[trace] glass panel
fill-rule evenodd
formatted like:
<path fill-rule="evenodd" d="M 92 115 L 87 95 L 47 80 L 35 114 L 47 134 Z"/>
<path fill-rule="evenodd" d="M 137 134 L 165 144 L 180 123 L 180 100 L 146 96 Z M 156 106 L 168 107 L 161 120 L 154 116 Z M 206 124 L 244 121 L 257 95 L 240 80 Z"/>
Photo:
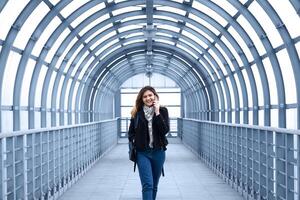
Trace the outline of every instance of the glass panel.
<path fill-rule="evenodd" d="M 49 63 L 50 63 L 59 46 L 61 45 L 63 41 L 67 36 L 70 32 L 70 30 L 69 29 L 65 29 L 59 37 L 58 37 L 53 45 L 49 51 L 46 57 L 45 61 Z"/>
<path fill-rule="evenodd" d="M 210 0 L 212 1 L 218 5 L 222 7 L 222 9 L 223 9 L 228 12 L 231 16 L 233 16 L 239 11 L 234 7 L 227 1 L 222 1 L 221 4 L 219 0 Z"/>
<path fill-rule="evenodd" d="M 126 7 L 112 11 L 113 16 L 119 15 L 125 13 L 134 12 L 132 11 L 137 11 L 141 10 L 141 8 L 137 6 L 130 6 Z"/>
<path fill-rule="evenodd" d="M 230 59 L 228 57 L 226 53 L 225 55 L 225 53 L 221 47 L 217 44 L 215 45 L 216 47 L 220 52 L 226 61 L 227 63 L 231 63 Z M 224 69 L 224 75 L 227 75 L 228 73 L 225 66 L 224 65 L 225 63 L 222 64 Z M 229 67 L 230 72 L 231 71 L 231 67 Z"/>
<path fill-rule="evenodd" d="M 208 35 L 200 29 L 193 25 L 188 23 L 186 23 L 186 26 L 194 30 L 206 38 L 211 42 L 214 40 Z"/>
<path fill-rule="evenodd" d="M 92 49 L 96 48 L 98 46 L 103 43 L 103 42 L 116 35 L 116 31 L 113 31 L 109 33 L 104 36 L 98 40 L 97 41 L 97 42 L 92 45 L 91 48 Z M 100 52 L 101 52 L 107 48 L 107 47 L 112 45 L 116 43 L 117 42 L 119 41 L 116 39 L 107 44 L 99 50 L 97 51 Z"/>
<path fill-rule="evenodd" d="M 146 19 L 146 15 L 140 15 L 136 16 L 133 16 L 124 18 L 119 21 L 122 23 L 133 20 L 140 19 Z M 174 22 L 174 19 L 173 20 Z M 177 23 L 177 20 L 176 21 Z"/>
<path fill-rule="evenodd" d="M 210 17 L 218 22 L 224 27 L 227 25 L 227 21 L 221 16 L 217 13 L 208 7 L 204 5 L 203 4 L 196 1 L 193 1 L 193 3 L 192 7 L 196 8 L 198 10 L 203 11 L 201 12 L 205 13 L 210 16 Z"/>
<path fill-rule="evenodd" d="M 177 24 L 178 20 L 176 19 L 171 17 L 160 15 L 155 15 L 154 13 L 153 18 L 153 19 L 164 20 L 173 21 L 171 22 L 176 22 Z"/>
<path fill-rule="evenodd" d="M 224 66 L 223 65 L 223 64 L 219 58 L 214 52 L 213 50 L 209 49 L 209 52 L 216 62 L 217 62 L 218 66 L 221 70 L 224 75 L 227 75 L 227 72 Z M 218 76 L 220 77 L 219 74 Z"/>
<path fill-rule="evenodd" d="M 103 55 L 100 59 L 101 60 L 105 58 L 107 56 L 111 54 L 122 47 L 121 45 L 119 45 L 115 46 L 115 47 L 111 49 Z M 117 59 L 121 56 L 117 57 L 114 58 Z"/>
<path fill-rule="evenodd" d="M 237 106 L 235 100 L 235 95 L 234 97 L 235 94 L 232 87 L 231 80 L 230 82 L 229 78 L 226 78 L 227 83 L 229 88 L 230 93 L 231 101 L 232 108 L 235 108 Z"/>
<path fill-rule="evenodd" d="M 124 37 L 124 38 L 128 39 L 127 38 L 135 37 L 136 36 L 140 36 L 144 34 L 140 32 L 136 32 L 136 33 L 129 34 Z M 170 35 L 164 34 L 161 33 L 161 35 L 172 37 Z M 160 35 L 158 33 L 155 35 Z"/>
<path fill-rule="evenodd" d="M 277 13 L 279 15 L 283 22 L 286 26 L 289 32 L 293 38 L 299 36 L 300 34 L 300 29 L 294 27 L 299 27 L 300 20 L 299 16 L 296 11 L 293 7 L 289 1 L 282 3 L 281 1 L 281 3 L 277 1 L 269 1 L 272 6 L 273 6 Z M 299 9 L 298 12 L 299 14 Z"/>
<path fill-rule="evenodd" d="M 127 118 L 131 117 L 131 113 L 132 107 L 121 107 L 121 116 L 124 117 L 129 117 Z"/>
<path fill-rule="evenodd" d="M 271 121 L 271 126 L 274 127 L 278 127 L 278 109 L 271 109 L 271 117 L 270 115 Z"/>
<path fill-rule="evenodd" d="M 113 47 L 111 46 L 115 46 L 113 45 L 119 42 L 116 38 L 116 40 L 114 40 L 105 45 L 98 51 L 96 53 L 97 56 L 101 54 L 103 55 L 100 59 L 100 60 L 104 59 L 102 58 L 105 57 L 106 53 L 107 55 L 108 53 L 107 51 L 104 56 L 103 53 L 105 52 L 103 51 L 109 50 L 111 53 L 112 49 L 110 51 L 109 49 Z M 120 48 L 121 48 L 121 47 L 119 44 Z M 112 48 L 115 49 L 115 48 L 116 47 Z"/>
<path fill-rule="evenodd" d="M 59 18 L 57 17 L 55 17 L 48 25 L 38 40 L 33 49 L 32 54 L 35 54 L 33 55 L 38 56 L 40 53 L 42 49 L 53 32 L 54 32 L 61 22 Z"/>
<path fill-rule="evenodd" d="M 54 5 L 55 5 L 61 0 L 48 0 Z"/>
<path fill-rule="evenodd" d="M 231 123 L 235 124 L 235 119 L 236 117 L 235 112 L 232 112 L 232 122 Z"/>
<path fill-rule="evenodd" d="M 241 111 L 240 112 L 240 124 L 242 124 L 244 120 L 244 118 L 243 113 L 245 112 Z"/>
<path fill-rule="evenodd" d="M 120 33 L 130 30 L 138 29 L 142 28 L 142 25 L 138 24 L 139 25 L 130 25 L 122 27 L 118 29 Z"/>
<path fill-rule="evenodd" d="M 29 59 L 29 60 L 26 67 L 25 68 L 25 72 L 22 84 L 21 95 L 21 100 L 20 105 L 23 106 L 28 106 L 28 101 L 30 85 L 32 78 L 32 74 L 35 67 L 36 61 Z"/>
<path fill-rule="evenodd" d="M 233 55 L 235 58 L 239 55 L 237 53 L 236 50 L 228 40 L 223 36 L 222 35 L 221 39 L 225 44 L 229 50 Z M 235 71 L 234 67 L 233 67 L 231 59 L 227 60 L 227 61 L 231 69 L 231 71 Z"/>
<path fill-rule="evenodd" d="M 167 107 L 169 113 L 169 117 L 180 117 L 180 107 Z"/>
<path fill-rule="evenodd" d="M 119 2 L 129 1 L 127 0 L 114 0 L 115 3 L 121 3 Z"/>
<path fill-rule="evenodd" d="M 143 42 L 146 40 L 140 39 L 138 40 L 133 40 L 126 42 L 123 43 L 124 46 L 136 43 Z"/>
<path fill-rule="evenodd" d="M 76 96 L 78 92 L 78 88 L 80 83 L 78 81 L 77 83 L 76 81 L 75 86 L 72 98 L 72 110 L 76 110 L 75 106 L 76 100 Z"/>
<path fill-rule="evenodd" d="M 109 51 L 104 54 L 105 55 L 102 54 L 103 52 L 100 53 L 104 56 L 102 56 L 100 58 L 100 60 L 103 60 L 106 56 L 110 54 L 116 50 L 121 48 L 121 45 L 119 45 L 111 49 L 111 46 L 110 48 L 109 45 L 113 46 L 112 42 L 111 44 L 105 45 L 106 48 L 102 50 L 110 49 Z M 114 41 L 113 42 L 113 43 L 117 43 L 119 41 L 116 40 Z"/>
<path fill-rule="evenodd" d="M 53 66 L 57 69 L 59 69 L 60 68 L 62 63 L 66 56 L 74 45 L 78 40 L 76 37 L 69 43 L 68 43 L 67 47 L 63 50 L 63 52 L 59 58 L 55 66 Z"/>
<path fill-rule="evenodd" d="M 34 122 L 35 120 L 34 124 L 34 128 L 41 128 L 41 112 L 37 111 L 35 112 L 34 113 L 35 116 L 34 119 L 35 117 Z"/>
<path fill-rule="evenodd" d="M 219 35 L 220 33 L 216 28 L 201 18 L 195 15 L 190 13 L 189 16 L 190 18 L 194 20 L 200 24 L 204 26 L 211 31 L 216 35 Z"/>
<path fill-rule="evenodd" d="M 160 39 L 155 39 L 156 42 L 160 42 L 174 46 L 176 44 L 174 42 Z"/>
<path fill-rule="evenodd" d="M 75 113 L 72 113 L 72 123 L 74 126 L 75 122 Z"/>
<path fill-rule="evenodd" d="M 20 111 L 20 130 L 27 130 L 28 128 L 28 111 Z"/>
<path fill-rule="evenodd" d="M 276 83 L 273 69 L 272 68 L 269 58 L 265 58 L 263 61 L 264 66 L 266 73 L 269 84 L 270 96 L 271 105 L 275 105 L 278 104 L 278 97 Z"/>
<path fill-rule="evenodd" d="M 11 51 L 8 57 L 8 59 L 4 70 L 2 90 L 2 105 L 13 105 L 13 97 L 14 85 L 17 71 L 19 63 L 21 57 L 22 56 L 17 53 Z"/>
<path fill-rule="evenodd" d="M 292 103 L 296 103 L 296 89 L 294 76 L 290 60 L 286 49 L 283 49 L 277 53 L 278 60 L 280 64 L 281 70 L 283 77 L 285 87 L 286 101 L 287 104 Z"/>
<path fill-rule="evenodd" d="M 262 43 L 254 29 L 251 25 L 244 17 L 245 16 L 240 15 L 237 20 L 238 23 L 244 28 L 246 32 L 250 37 L 260 55 L 262 55 L 266 53 L 266 51 Z"/>
<path fill-rule="evenodd" d="M 64 109 L 67 110 L 68 108 L 68 102 L 69 98 L 70 88 L 72 82 L 70 79 L 67 84 L 66 93 L 65 94 Z"/>
<path fill-rule="evenodd" d="M 245 42 L 241 37 L 236 31 L 236 30 L 231 27 L 230 26 L 228 30 L 229 32 L 237 42 L 241 48 L 243 52 L 246 56 L 248 60 L 248 62 L 249 62 L 253 61 L 253 57 L 248 47 Z M 239 55 L 236 54 L 235 51 L 232 53 L 235 53 L 235 57 L 239 65 L 239 66 L 243 66 L 243 63 Z"/>
<path fill-rule="evenodd" d="M 287 125 L 286 123 L 286 128 L 291 129 L 297 129 L 297 109 L 287 109 L 286 112 L 286 117 L 287 117 L 286 121 Z"/>
<path fill-rule="evenodd" d="M 62 88 L 65 77 L 64 74 L 62 77 L 61 75 L 59 82 L 57 90 L 57 93 L 56 91 L 52 91 L 55 92 L 56 100 L 56 108 L 59 108 L 60 110 L 60 100 L 63 100 L 59 97 L 61 97 L 61 94 L 60 96 Z"/>
<path fill-rule="evenodd" d="M 35 97 L 35 107 L 41 107 L 41 99 L 42 91 L 43 87 L 42 87 L 44 82 L 46 73 L 48 69 L 44 64 L 41 69 L 40 73 L 38 77 L 37 88 L 36 86 Z"/>
<path fill-rule="evenodd" d="M 51 127 L 51 112 L 47 112 L 46 116 L 47 114 L 47 127 Z"/>
<path fill-rule="evenodd" d="M 248 119 L 249 123 L 247 124 L 252 125 L 253 125 L 253 111 L 249 111 L 249 119 L 248 117 L 249 121 Z"/>
<path fill-rule="evenodd" d="M 262 85 L 261 78 L 256 64 L 252 65 L 251 69 L 252 69 L 255 80 L 257 90 L 258 98 L 258 105 L 260 106 L 264 105 L 264 97 Z"/>
<path fill-rule="evenodd" d="M 264 110 L 259 110 L 259 124 L 257 125 L 261 126 L 264 126 Z"/>
<path fill-rule="evenodd" d="M 276 47 L 282 44 L 283 42 L 278 31 L 265 11 L 256 1 L 253 1 L 251 5 L 250 3 L 249 9 L 256 18 L 261 25 L 264 30 L 269 38 L 273 46 Z"/>
<path fill-rule="evenodd" d="M 161 105 L 179 105 L 181 104 L 180 99 L 180 93 L 159 93 L 160 101 Z"/>
<path fill-rule="evenodd" d="M 300 57 L 300 42 L 299 41 L 295 44 L 298 55 L 299 59 Z"/>
<path fill-rule="evenodd" d="M 77 26 L 86 19 L 97 12 L 98 11 L 104 8 L 105 8 L 105 4 L 103 3 L 99 3 L 99 4 L 91 8 L 85 12 L 83 13 L 72 22 L 71 25 L 72 27 L 76 27 Z"/>
<path fill-rule="evenodd" d="M 0 20 L 1 24 L 0 35 L 0 39 L 4 40 L 6 37 L 11 27 L 21 12 L 27 4 L 30 1 L 28 0 L 21 0 L 23 1 L 17 0 L 8 0 L 6 4 L 2 11 L 0 13 Z"/>
<path fill-rule="evenodd" d="M 157 6 L 156 9 L 158 10 L 165 11 L 173 13 L 183 15 L 181 16 L 185 16 L 186 12 L 186 11 L 172 7 L 166 6 Z"/>
<path fill-rule="evenodd" d="M 219 102 L 218 107 L 220 109 L 222 109 L 221 103 L 221 99 L 220 92 L 222 92 L 218 90 L 220 89 L 218 88 L 216 83 L 213 84 L 216 90 L 217 95 L 218 99 L 218 104 Z M 219 116 L 220 118 L 221 114 L 219 111 Z"/>
<path fill-rule="evenodd" d="M 243 70 L 242 71 L 242 72 L 246 85 L 248 97 L 248 105 L 249 107 L 253 107 L 252 94 L 251 88 L 250 86 L 250 82 L 248 78 L 248 76 L 245 69 Z"/>
<path fill-rule="evenodd" d="M 83 35 L 90 30 L 95 26 L 98 24 L 99 24 L 105 20 L 109 18 L 109 14 L 106 14 L 98 18 L 97 19 L 90 23 L 84 28 L 79 32 L 80 37 L 81 36 Z M 105 30 L 113 26 L 111 25 L 113 24 L 109 24 L 105 25 L 105 26 L 101 28 L 93 34 L 86 40 L 87 42 L 94 37 Z"/>
<path fill-rule="evenodd" d="M 71 14 L 77 9 L 83 5 L 90 0 L 73 0 L 72 2 L 68 4 L 65 8 L 61 10 L 61 14 L 66 18 Z"/>
<path fill-rule="evenodd" d="M 94 43 L 91 47 L 92 51 L 93 50 L 102 43 L 112 37 L 116 35 L 116 31 L 113 31 L 109 33 L 102 37 Z M 102 46 L 102 48 L 100 50 L 104 48 Z"/>
<path fill-rule="evenodd" d="M 2 111 L 2 132 L 5 133 L 12 132 L 13 130 L 13 112 L 11 111 Z"/>
<path fill-rule="evenodd" d="M 55 79 L 57 75 L 57 72 L 53 71 L 51 77 L 49 84 L 48 90 L 47 93 L 47 108 L 51 108 L 52 96 L 52 95 L 54 84 Z"/>
<path fill-rule="evenodd" d="M 88 56 L 90 52 L 87 51 L 83 56 L 82 55 L 75 67 L 72 71 L 72 72 L 71 76 L 74 77 L 75 75 L 75 74 L 79 68 L 80 67 L 83 67 L 81 66 L 82 64 L 82 63 L 87 56 Z"/>
<path fill-rule="evenodd" d="M 79 80 L 81 80 L 86 71 L 91 64 L 94 60 L 96 58 L 92 57 L 91 57 L 87 63 L 83 66 L 81 71 L 80 72 L 79 76 L 78 77 Z"/>
<path fill-rule="evenodd" d="M 222 91 L 219 92 L 222 92 L 224 97 L 224 101 L 225 109 L 226 109 L 230 108 L 226 105 L 228 104 L 227 100 L 227 96 L 231 94 L 228 94 L 225 92 L 224 85 L 223 81 L 220 82 L 221 84 Z"/>
<path fill-rule="evenodd" d="M 183 0 L 172 0 L 172 1 L 180 3 L 183 3 Z"/>
<path fill-rule="evenodd" d="M 195 50 L 197 52 L 202 53 L 202 51 L 197 47 L 193 44 L 186 40 L 182 38 L 179 38 L 179 42 L 180 41 L 184 43 Z"/>
<path fill-rule="evenodd" d="M 41 2 L 38 6 L 31 14 L 25 22 L 21 28 L 14 42 L 14 46 L 15 46 L 21 49 L 24 49 L 26 45 L 32 34 L 40 22 L 48 12 L 49 11 L 49 7 L 43 2 Z"/>
<path fill-rule="evenodd" d="M 56 114 L 56 126 L 60 126 L 59 121 L 60 121 L 60 117 L 58 111 Z"/>
<path fill-rule="evenodd" d="M 188 53 L 186 54 L 192 55 L 196 60 L 198 57 L 198 56 L 194 54 L 194 53 L 183 46 L 179 44 L 177 44 L 177 47 L 182 49 L 186 52 Z"/>
<path fill-rule="evenodd" d="M 77 46 L 77 48 L 68 61 L 64 69 L 64 73 L 66 73 L 70 67 L 76 57 L 80 51 L 80 50 L 85 46 L 81 44 L 78 48 Z"/>
<path fill-rule="evenodd" d="M 134 103 L 136 99 L 137 95 L 137 93 L 132 94 L 128 93 L 130 94 L 126 93 L 128 94 L 122 94 L 121 97 L 121 105 L 124 106 L 134 106 Z"/>
<path fill-rule="evenodd" d="M 243 4 L 244 4 L 249 1 L 247 0 L 238 0 Z"/>
<path fill-rule="evenodd" d="M 64 113 L 64 125 L 68 125 L 68 114 L 66 113 Z"/>
<path fill-rule="evenodd" d="M 242 108 L 243 106 L 243 96 L 240 82 L 236 73 L 235 72 L 234 77 L 238 90 L 239 98 L 239 108 Z"/>
<path fill-rule="evenodd" d="M 208 66 L 201 60 L 199 60 L 199 63 L 204 67 L 203 71 L 206 70 L 209 75 L 210 76 L 206 78 L 211 78 L 213 81 L 214 79 L 210 70 L 209 71 L 209 66 Z M 207 61 L 207 59 L 206 54 L 204 57 L 206 58 Z"/>
<path fill-rule="evenodd" d="M 191 39 L 197 43 L 202 47 L 206 49 L 208 46 L 207 44 L 200 39 L 198 39 L 200 38 L 184 30 L 182 32 L 183 36 L 184 35 Z"/>

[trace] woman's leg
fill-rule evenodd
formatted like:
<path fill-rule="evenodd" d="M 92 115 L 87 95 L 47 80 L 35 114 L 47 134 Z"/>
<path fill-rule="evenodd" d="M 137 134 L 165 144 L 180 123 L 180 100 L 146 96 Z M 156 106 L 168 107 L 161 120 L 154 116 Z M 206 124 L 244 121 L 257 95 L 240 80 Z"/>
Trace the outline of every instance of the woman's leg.
<path fill-rule="evenodd" d="M 153 200 L 153 178 L 152 174 L 151 163 L 149 157 L 148 157 L 146 152 L 138 152 L 137 155 L 137 164 L 142 187 L 143 200 Z"/>
<path fill-rule="evenodd" d="M 157 189 L 159 181 L 159 179 L 161 175 L 163 165 L 165 161 L 165 151 L 161 150 L 155 150 L 153 153 L 151 165 L 152 165 L 153 184 L 153 200 L 155 200 L 156 199 Z"/>

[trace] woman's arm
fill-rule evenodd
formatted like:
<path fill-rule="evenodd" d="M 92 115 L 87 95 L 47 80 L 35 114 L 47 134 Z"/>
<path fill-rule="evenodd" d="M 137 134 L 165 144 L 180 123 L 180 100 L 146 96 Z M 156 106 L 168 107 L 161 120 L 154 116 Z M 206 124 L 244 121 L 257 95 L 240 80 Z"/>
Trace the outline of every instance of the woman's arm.
<path fill-rule="evenodd" d="M 130 124 L 128 132 L 128 136 L 129 142 L 132 142 L 134 140 L 135 134 L 134 122 L 134 118 L 131 118 L 130 120 Z"/>

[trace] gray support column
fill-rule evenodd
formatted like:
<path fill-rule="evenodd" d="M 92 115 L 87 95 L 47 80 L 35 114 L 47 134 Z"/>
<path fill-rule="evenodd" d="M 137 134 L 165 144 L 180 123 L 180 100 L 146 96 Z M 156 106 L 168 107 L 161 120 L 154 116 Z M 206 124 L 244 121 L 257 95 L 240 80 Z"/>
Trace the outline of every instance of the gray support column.
<path fill-rule="evenodd" d="M 115 112 L 114 117 L 121 117 L 121 107 L 120 109 L 121 103 L 121 98 L 120 89 L 115 93 L 114 100 L 114 108 Z"/>

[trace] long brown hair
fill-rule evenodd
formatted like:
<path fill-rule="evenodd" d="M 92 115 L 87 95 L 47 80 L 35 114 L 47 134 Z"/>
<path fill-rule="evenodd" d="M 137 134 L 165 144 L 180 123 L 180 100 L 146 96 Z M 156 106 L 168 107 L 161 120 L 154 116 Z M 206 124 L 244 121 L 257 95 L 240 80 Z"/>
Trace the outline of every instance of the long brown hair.
<path fill-rule="evenodd" d="M 139 92 L 136 99 L 135 105 L 132 110 L 131 112 L 131 116 L 134 118 L 135 117 L 137 112 L 141 110 L 144 104 L 143 101 L 143 94 L 147 91 L 149 90 L 150 91 L 157 97 L 158 100 L 159 98 L 159 97 L 157 93 L 153 87 L 149 86 L 146 86 L 142 88 Z"/>

